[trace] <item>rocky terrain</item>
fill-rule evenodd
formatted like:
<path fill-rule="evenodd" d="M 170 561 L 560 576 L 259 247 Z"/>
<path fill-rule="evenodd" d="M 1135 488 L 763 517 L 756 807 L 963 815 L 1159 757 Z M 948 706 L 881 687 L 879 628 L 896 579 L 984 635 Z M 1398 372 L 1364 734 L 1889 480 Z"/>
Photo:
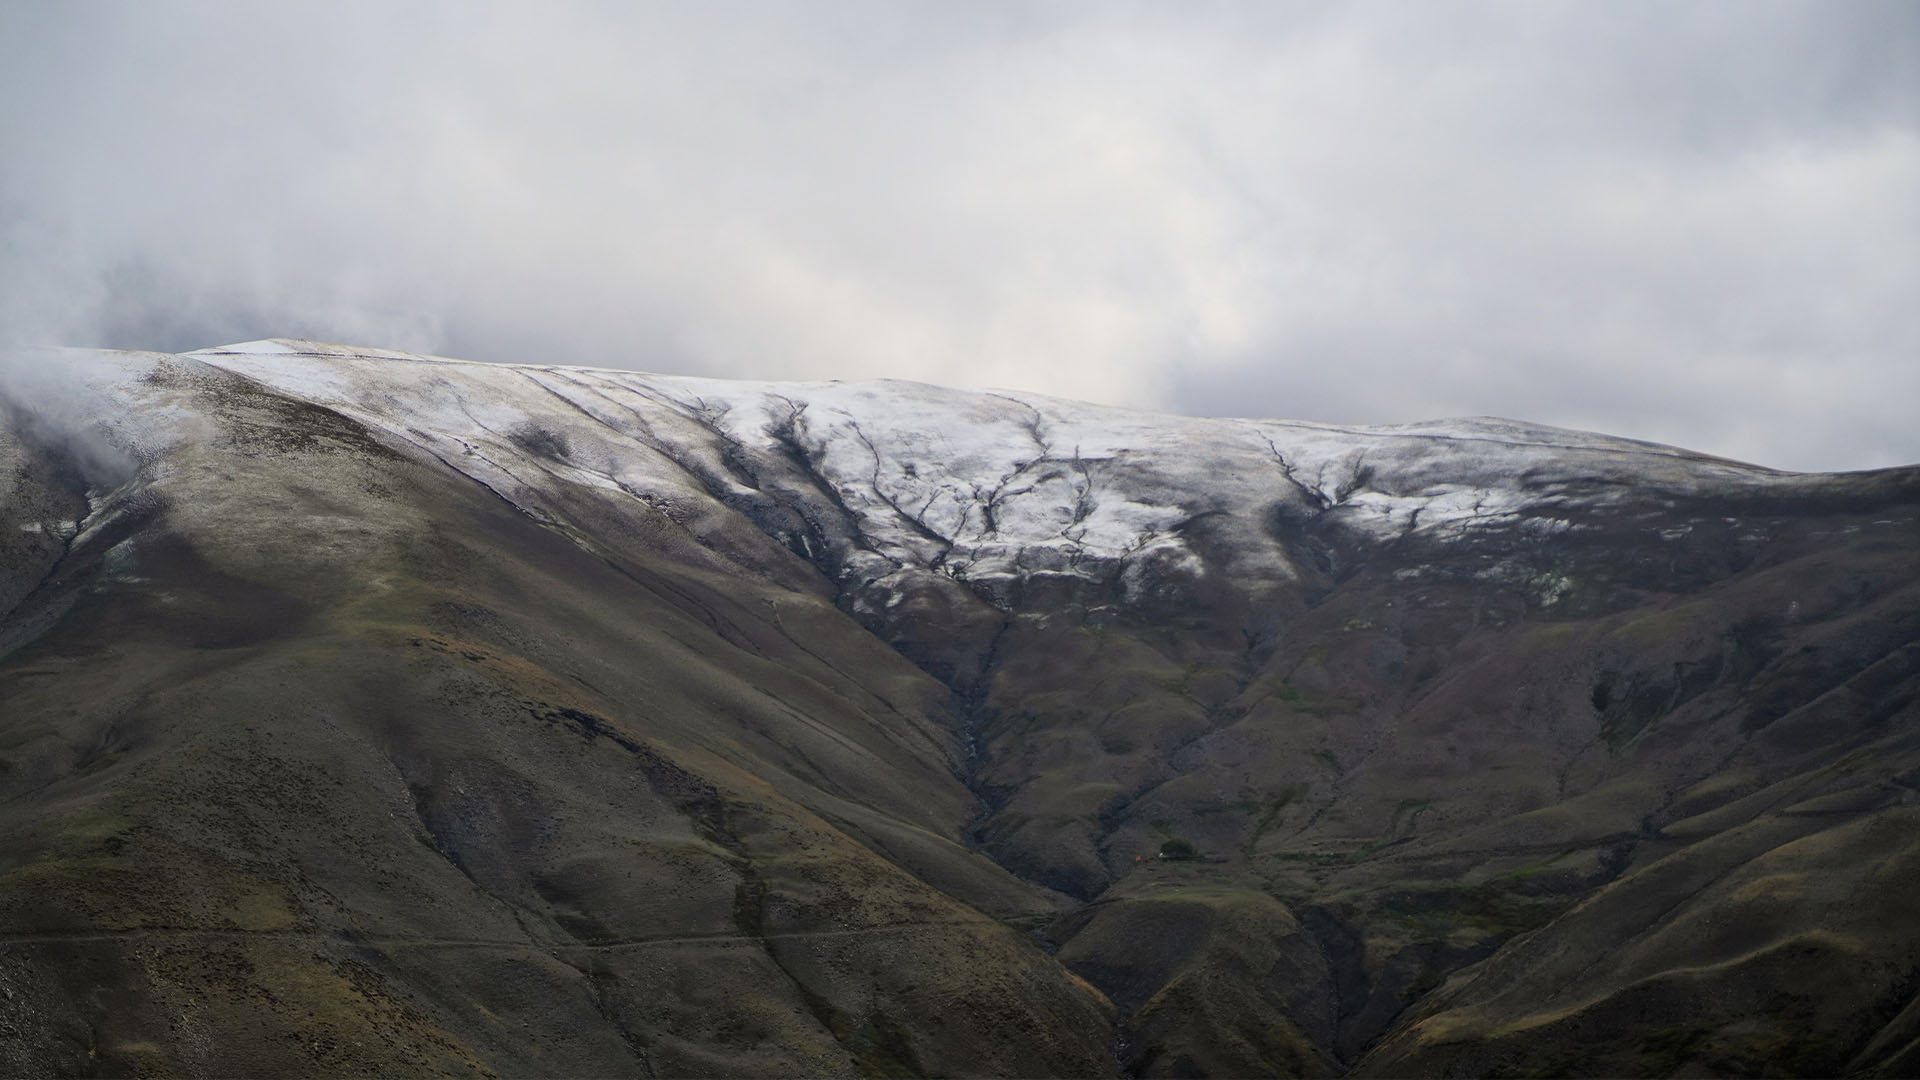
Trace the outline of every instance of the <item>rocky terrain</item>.
<path fill-rule="evenodd" d="M 1920 1051 L 1920 469 L 1790 475 L 1646 443 L 1487 419 L 1379 428 L 1155 416 L 1026 395 L 958 392 L 909 383 L 743 383 L 551 366 L 478 364 L 275 340 L 187 354 L 60 352 L 10 381 L 0 421 L 0 1059 L 4 1075 L 960 1075 L 1063 1076 L 1914 1075 Z"/>

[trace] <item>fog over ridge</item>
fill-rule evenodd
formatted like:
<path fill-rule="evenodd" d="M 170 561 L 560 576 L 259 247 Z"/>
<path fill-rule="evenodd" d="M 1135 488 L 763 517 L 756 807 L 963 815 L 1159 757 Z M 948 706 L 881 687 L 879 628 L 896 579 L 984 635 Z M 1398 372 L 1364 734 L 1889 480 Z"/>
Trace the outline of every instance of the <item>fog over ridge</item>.
<path fill-rule="evenodd" d="M 1273 6 L 765 4 L 570 6 L 534 17 L 512 4 L 334 7 L 232 4 L 7 6 L 0 13 L 0 324 L 7 340 L 177 350 L 292 335 L 485 360 L 574 363 L 753 378 L 903 377 L 963 386 L 999 386 L 1170 411 L 1380 423 L 1486 413 L 1645 438 L 1781 468 L 1864 468 L 1920 461 L 1911 403 L 1920 400 L 1920 114 L 1920 7 L 1870 3 Z"/>

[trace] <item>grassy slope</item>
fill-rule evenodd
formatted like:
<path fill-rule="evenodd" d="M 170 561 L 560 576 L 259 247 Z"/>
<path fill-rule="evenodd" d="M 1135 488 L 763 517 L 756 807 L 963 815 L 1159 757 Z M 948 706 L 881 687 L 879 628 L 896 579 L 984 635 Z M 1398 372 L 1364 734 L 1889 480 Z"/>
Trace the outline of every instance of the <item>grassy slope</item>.
<path fill-rule="evenodd" d="M 1801 1072 L 1883 1067 L 1911 1035 L 1879 1034 L 1913 995 L 1920 931 L 1896 918 L 1853 923 L 1841 909 L 1900 903 L 1920 839 L 1895 825 L 1915 805 L 1916 717 L 1920 717 L 1920 560 L 1910 490 L 1862 477 L 1854 504 L 1769 511 L 1769 540 L 1744 549 L 1732 533 L 1673 543 L 1658 530 L 1722 507 L 1628 508 L 1584 546 L 1543 543 L 1506 551 L 1496 576 L 1486 550 L 1380 549 L 1314 599 L 1194 597 L 1180 629 L 1098 608 L 1015 617 L 979 719 L 988 744 L 986 844 L 1009 866 L 1095 903 L 1057 928 L 1061 957 L 1125 1009 L 1131 1067 L 1149 1074 L 1487 1073 Z M 1794 823 L 1776 843 L 1735 848 L 1723 885 L 1695 896 L 1684 872 L 1728 836 L 1768 836 L 1775 820 Z M 1768 904 L 1772 928 L 1734 946 L 1701 936 L 1714 920 L 1752 920 L 1749 902 Z M 1837 844 L 1822 890 L 1787 887 L 1809 869 L 1762 870 Z M 1608 982 L 1589 963 L 1630 947 L 1636 963 Z M 1205 861 L 1172 865 L 1155 856 L 1175 838 L 1197 846 Z M 1603 905 L 1613 895 L 1640 895 L 1674 912 Z M 1658 1009 L 1629 1005 L 1649 980 L 1665 989 Z M 1581 958 L 1555 968 L 1533 949 Z M 1253 633 L 1275 611 L 1277 632 Z"/>
<path fill-rule="evenodd" d="M 1111 589 L 1026 596 L 1009 609 L 937 579 L 862 630 L 813 567 L 716 502 L 688 530 L 600 489 L 550 487 L 554 519 L 535 522 L 482 488 L 330 414 L 184 364 L 154 390 L 215 414 L 219 432 L 180 451 L 122 519 L 68 554 L 17 524 L 80 514 L 84 500 L 28 446 L 3 439 L 12 488 L 0 510 L 8 582 L 45 582 L 0 626 L 0 646 L 52 627 L 0 663 L 0 1070 L 21 1073 L 493 1072 L 507 1074 L 1099 1074 L 1123 1065 L 1149 1075 L 1912 1071 L 1917 931 L 1901 915 L 1914 884 L 1920 612 L 1912 477 L 1836 481 L 1823 504 L 1625 506 L 1577 541 L 1495 536 L 1456 546 L 1372 545 L 1309 524 L 1274 531 L 1306 578 L 1258 595 L 1231 586 L 1232 544 L 1193 526 L 1208 574 Z M 1158 859 L 1178 839 L 1201 859 Z"/>
<path fill-rule="evenodd" d="M 182 369 L 172 390 L 218 411 L 224 434 L 177 455 L 129 544 L 70 557 L 72 607 L 54 629 L 0 666 L 0 755 L 9 826 L 0 845 L 1 1069 L 11 1073 L 469 1072 L 511 1074 L 897 1074 L 939 1063 L 973 1072 L 1093 1074 L 1111 1068 L 1103 1003 L 996 918 L 1050 911 L 1050 900 L 957 843 L 973 801 L 951 773 L 943 691 L 811 595 L 575 545 L 471 485 L 393 453 L 339 418 L 257 394 L 241 381 Z M 1005 1024 L 1014 1009 L 1044 1020 L 1022 1032 Z"/>

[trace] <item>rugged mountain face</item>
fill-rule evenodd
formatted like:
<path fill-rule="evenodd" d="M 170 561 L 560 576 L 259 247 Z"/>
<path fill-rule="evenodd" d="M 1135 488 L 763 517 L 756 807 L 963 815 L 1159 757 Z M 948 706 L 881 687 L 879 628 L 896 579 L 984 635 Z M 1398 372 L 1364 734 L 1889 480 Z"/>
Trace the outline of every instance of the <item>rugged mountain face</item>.
<path fill-rule="evenodd" d="M 0 1071 L 23 1074 L 444 1072 L 519 1075 L 1141 1075 L 1912 1074 L 1920 1064 L 1920 470 L 1793 476 L 1641 443 L 1486 419 L 1377 429 L 1149 416 L 1018 394 L 970 394 L 910 384 L 748 384 L 569 368 L 481 365 L 276 340 L 190 354 L 64 353 L 58 398 L 17 390 L 0 442 Z"/>

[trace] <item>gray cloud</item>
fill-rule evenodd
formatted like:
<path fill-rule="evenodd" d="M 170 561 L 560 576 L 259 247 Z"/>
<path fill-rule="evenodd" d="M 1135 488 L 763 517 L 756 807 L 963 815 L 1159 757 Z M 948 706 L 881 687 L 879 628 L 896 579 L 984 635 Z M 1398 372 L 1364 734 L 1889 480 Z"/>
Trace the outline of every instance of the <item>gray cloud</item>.
<path fill-rule="evenodd" d="M 523 5 L 7 5 L 0 17 L 0 324 L 11 338 L 175 350 L 268 335 L 312 336 L 490 359 L 586 363 L 747 377 L 906 377 L 962 385 L 1003 385 L 1158 409 L 1382 422 L 1485 412 L 1656 439 L 1786 468 L 1851 468 L 1920 461 L 1912 404 L 1920 399 L 1920 104 L 1920 6 L 1868 3 L 1277 5 L 807 3 L 571 6 L 537 14 Z"/>

